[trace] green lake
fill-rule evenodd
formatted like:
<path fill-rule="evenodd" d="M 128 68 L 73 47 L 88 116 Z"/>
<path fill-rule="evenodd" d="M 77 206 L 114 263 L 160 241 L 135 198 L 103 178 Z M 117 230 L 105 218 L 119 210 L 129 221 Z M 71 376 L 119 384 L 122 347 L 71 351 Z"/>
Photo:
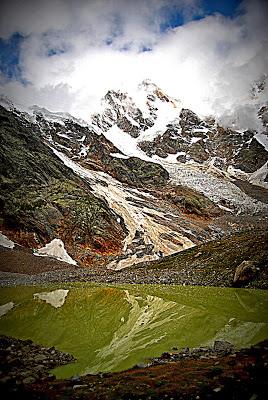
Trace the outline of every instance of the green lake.
<path fill-rule="evenodd" d="M 57 377 L 67 377 L 79 374 L 124 370 L 151 357 L 159 356 L 162 352 L 172 350 L 172 348 L 195 347 L 213 344 L 214 340 L 227 340 L 239 347 L 245 347 L 268 338 L 268 292 L 259 290 L 159 285 L 106 285 L 69 283 L 63 285 L 8 287 L 0 289 L 0 307 L 2 315 L 0 319 L 0 334 L 10 335 L 23 339 L 31 339 L 35 342 L 49 347 L 53 346 L 75 356 L 78 362 L 58 368 L 53 371 Z M 41 292 L 51 292 L 60 289 L 66 290 L 61 306 L 57 308 L 42 298 Z"/>

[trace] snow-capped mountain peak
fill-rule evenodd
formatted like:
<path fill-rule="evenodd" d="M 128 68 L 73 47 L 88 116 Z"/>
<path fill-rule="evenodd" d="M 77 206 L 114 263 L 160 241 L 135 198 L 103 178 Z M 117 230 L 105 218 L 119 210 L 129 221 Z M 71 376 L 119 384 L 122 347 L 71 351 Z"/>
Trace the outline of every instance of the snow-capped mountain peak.
<path fill-rule="evenodd" d="M 103 100 L 103 112 L 92 116 L 92 125 L 127 156 L 135 156 L 147 161 L 157 162 L 161 164 L 167 162 L 182 163 L 192 162 L 200 164 L 206 163 L 212 165 L 220 170 L 227 171 L 229 166 L 242 170 L 247 173 L 252 173 L 260 168 L 267 161 L 267 153 L 255 131 L 238 131 L 219 126 L 213 117 L 203 119 L 191 110 L 184 108 L 181 102 L 171 97 L 150 80 L 144 80 L 132 94 L 113 90 L 109 90 Z"/>
<path fill-rule="evenodd" d="M 157 123 L 159 125 L 160 120 L 163 127 L 163 119 L 167 123 L 179 117 L 179 113 L 181 106 L 179 102 L 165 94 L 159 87 L 147 79 L 141 83 L 136 90 L 129 94 L 113 90 L 108 91 L 103 100 L 103 112 L 92 116 L 92 123 L 106 132 L 114 125 L 118 126 L 122 131 L 128 133 L 135 138 L 139 136 Z M 154 130 L 158 128 L 156 126 Z"/>

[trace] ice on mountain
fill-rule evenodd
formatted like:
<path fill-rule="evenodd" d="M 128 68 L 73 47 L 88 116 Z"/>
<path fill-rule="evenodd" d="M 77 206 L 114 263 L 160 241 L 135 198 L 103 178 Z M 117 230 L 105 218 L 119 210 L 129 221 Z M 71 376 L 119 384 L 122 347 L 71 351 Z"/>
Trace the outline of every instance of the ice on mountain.
<path fill-rule="evenodd" d="M 190 144 L 194 144 L 201 140 L 203 138 L 201 137 L 192 137 L 190 143 Z"/>
<path fill-rule="evenodd" d="M 262 167 L 250 175 L 249 180 L 250 183 L 264 187 L 268 189 L 268 184 L 265 180 L 268 174 L 268 160 Z"/>
<path fill-rule="evenodd" d="M 77 139 L 78 142 L 84 142 L 86 137 L 86 135 L 82 135 L 84 136 L 80 139 Z"/>
<path fill-rule="evenodd" d="M 192 133 L 206 133 L 210 130 L 208 128 L 204 127 L 200 127 L 192 129 Z"/>
<path fill-rule="evenodd" d="M 111 156 L 115 158 L 122 159 L 127 159 L 130 157 L 120 153 L 110 153 L 110 157 Z"/>
<path fill-rule="evenodd" d="M 83 145 L 82 146 L 82 147 L 79 153 L 78 152 L 78 156 L 81 158 L 82 157 L 86 157 L 88 153 L 88 147 Z"/>
<path fill-rule="evenodd" d="M 57 136 L 68 139 L 69 141 L 71 139 L 67 134 L 56 132 Z"/>
<path fill-rule="evenodd" d="M 262 133 L 257 133 L 254 137 L 266 150 L 267 152 L 268 150 L 268 134 Z"/>
<path fill-rule="evenodd" d="M 37 115 L 39 114 L 43 116 L 47 121 L 56 122 L 63 126 L 65 125 L 65 121 L 72 121 L 73 123 L 77 123 L 82 126 L 88 126 L 87 122 L 79 118 L 75 118 L 75 117 L 68 113 L 60 112 L 56 112 L 50 111 L 43 107 L 40 107 L 35 105 L 33 106 L 28 108 L 28 112 L 34 114 L 32 115 Z"/>
<path fill-rule="evenodd" d="M 138 157 L 142 159 L 146 159 L 148 161 L 150 160 L 137 146 L 138 143 L 136 139 L 132 137 L 127 133 L 123 131 L 115 125 L 114 124 L 108 131 L 103 133 L 106 138 L 110 141 L 124 154 L 131 157 Z"/>
<path fill-rule="evenodd" d="M 219 170 L 211 164 L 207 165 L 201 165 L 194 162 L 188 162 L 183 164 L 183 169 L 180 163 L 172 163 L 162 159 L 162 165 L 166 168 L 170 175 L 171 183 L 188 187 L 202 193 L 217 205 L 222 206 L 222 201 L 233 206 L 232 211 L 239 214 L 240 212 L 252 214 L 264 211 L 268 212 L 268 205 L 265 204 L 250 197 L 243 192 L 225 176 L 226 174 Z M 231 210 L 228 206 L 228 211 Z"/>
<path fill-rule="evenodd" d="M 59 143 L 55 144 L 58 145 L 56 146 L 62 149 L 67 150 L 69 152 L 71 152 L 72 149 Z"/>

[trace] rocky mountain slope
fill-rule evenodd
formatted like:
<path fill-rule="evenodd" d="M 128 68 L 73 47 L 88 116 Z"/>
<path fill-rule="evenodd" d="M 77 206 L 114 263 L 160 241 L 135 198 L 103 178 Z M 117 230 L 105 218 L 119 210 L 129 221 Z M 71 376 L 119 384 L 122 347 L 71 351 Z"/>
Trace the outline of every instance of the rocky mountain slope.
<path fill-rule="evenodd" d="M 2 229 L 17 243 L 35 248 L 50 241 L 55 237 L 61 237 L 70 253 L 75 258 L 86 264 L 91 263 L 94 258 L 101 256 L 104 260 L 111 255 L 120 253 L 123 239 L 126 235 L 124 224 L 117 221 L 118 216 L 108 206 L 105 202 L 95 197 L 89 185 L 75 174 L 60 161 L 43 141 L 37 126 L 31 123 L 22 116 L 1 108 L 0 112 L 1 124 L 0 132 L 1 136 L 1 215 Z"/>
<path fill-rule="evenodd" d="M 182 107 L 179 101 L 170 97 L 150 81 L 144 81 L 133 95 L 111 90 L 104 96 L 102 112 L 93 114 L 87 123 L 67 114 L 50 112 L 35 106 L 27 112 L 20 111 L 10 104 L 0 109 L 1 125 L 1 230 L 15 242 L 34 248 L 41 247 L 55 238 L 62 239 L 70 255 L 83 266 L 103 265 L 116 270 L 142 262 L 152 261 L 239 230 L 254 227 L 256 221 L 263 217 L 263 227 L 268 211 L 266 181 L 268 152 L 265 148 L 266 108 L 260 109 L 260 117 L 263 121 L 263 132 L 257 134 L 251 131 L 241 132 L 219 126 L 213 118 L 202 119 L 193 112 Z M 243 224 L 239 221 L 244 214 L 250 218 L 242 218 Z"/>

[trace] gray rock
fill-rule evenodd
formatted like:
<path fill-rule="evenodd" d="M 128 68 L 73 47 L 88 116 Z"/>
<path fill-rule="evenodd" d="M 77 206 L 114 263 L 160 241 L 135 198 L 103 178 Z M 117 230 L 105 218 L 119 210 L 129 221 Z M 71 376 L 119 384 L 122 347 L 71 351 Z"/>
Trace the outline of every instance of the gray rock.
<path fill-rule="evenodd" d="M 48 358 L 44 355 L 38 355 L 34 357 L 34 361 L 38 363 L 39 362 L 41 362 L 47 359 Z"/>
<path fill-rule="evenodd" d="M 219 351 L 230 351 L 234 349 L 234 346 L 230 343 L 226 341 L 223 341 L 219 340 L 214 342 L 214 346 L 213 347 L 214 351 L 218 352 Z"/>
<path fill-rule="evenodd" d="M 71 381 L 74 382 L 80 382 L 80 380 L 81 380 L 79 375 L 75 375 L 71 377 Z"/>

